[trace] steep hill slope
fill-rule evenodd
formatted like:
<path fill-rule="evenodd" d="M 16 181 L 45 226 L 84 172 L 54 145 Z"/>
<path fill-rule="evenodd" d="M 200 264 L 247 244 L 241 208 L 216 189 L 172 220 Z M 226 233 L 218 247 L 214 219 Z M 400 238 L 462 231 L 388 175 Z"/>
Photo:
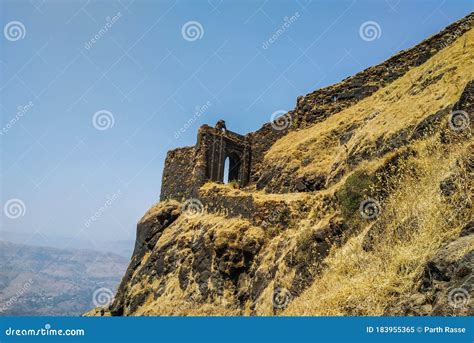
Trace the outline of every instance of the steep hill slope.
<path fill-rule="evenodd" d="M 474 259 L 473 211 L 472 206 L 474 159 L 472 133 L 474 102 L 474 32 L 469 18 L 470 30 L 464 31 L 430 57 L 404 71 L 384 86 L 311 122 L 307 122 L 276 140 L 259 164 L 264 172 L 256 183 L 241 189 L 232 184 L 208 183 L 199 189 L 199 198 L 182 203 L 172 200 L 160 202 L 149 210 L 138 224 L 135 249 L 131 262 L 111 308 L 93 310 L 90 314 L 135 315 L 406 315 L 464 315 L 473 313 L 472 302 Z M 327 89 L 339 89 L 337 85 Z"/>

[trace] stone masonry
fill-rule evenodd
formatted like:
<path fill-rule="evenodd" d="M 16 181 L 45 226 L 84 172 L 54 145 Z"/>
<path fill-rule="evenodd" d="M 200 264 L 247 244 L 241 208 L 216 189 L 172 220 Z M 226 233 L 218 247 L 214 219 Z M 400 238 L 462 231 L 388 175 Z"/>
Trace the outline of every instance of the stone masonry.
<path fill-rule="evenodd" d="M 168 152 L 163 175 L 162 185 L 161 200 L 170 199 L 180 200 L 197 196 L 199 188 L 208 181 L 220 182 L 224 181 L 225 162 L 228 158 L 228 182 L 235 182 L 241 187 L 245 187 L 250 182 L 251 151 L 248 137 L 227 130 L 223 121 L 219 121 L 214 128 L 207 125 L 202 125 L 198 131 L 197 146 L 176 149 Z"/>
<path fill-rule="evenodd" d="M 281 126 L 268 123 L 258 130 L 243 136 L 228 130 L 222 119 L 213 127 L 205 125 L 199 128 L 196 146 L 175 149 L 167 153 L 162 181 L 161 200 L 172 199 L 181 200 L 199 196 L 199 187 L 209 181 L 224 182 L 224 162 L 229 158 L 229 169 L 228 180 L 238 183 L 241 188 L 254 185 L 264 188 L 278 172 L 273 166 L 264 164 L 264 156 L 274 142 L 292 130 L 297 130 L 322 120 L 352 105 L 402 76 L 411 68 L 420 65 L 472 28 L 474 12 L 449 26 L 442 31 L 408 50 L 401 52 L 380 64 L 369 68 L 336 84 L 299 97 L 294 109 L 285 114 L 287 126 Z"/>

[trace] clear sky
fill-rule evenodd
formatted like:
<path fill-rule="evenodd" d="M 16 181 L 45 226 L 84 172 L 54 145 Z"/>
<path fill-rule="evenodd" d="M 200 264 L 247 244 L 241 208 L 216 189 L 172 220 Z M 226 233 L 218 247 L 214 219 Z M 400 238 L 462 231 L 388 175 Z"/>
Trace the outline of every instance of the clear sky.
<path fill-rule="evenodd" d="M 294 108 L 296 97 L 335 82 L 388 58 L 399 51 L 410 47 L 473 11 L 473 0 L 305 1 L 126 1 L 1 0 L 0 12 L 2 33 L 0 54 L 1 179 L 2 230 L 26 233 L 57 234 L 85 239 L 134 239 L 136 222 L 159 197 L 161 176 L 166 151 L 172 148 L 195 144 L 197 127 L 205 123 L 213 125 L 220 118 L 225 119 L 229 130 L 244 133 L 258 129 L 274 112 Z M 366 31 L 360 30 L 364 23 L 369 26 Z"/>

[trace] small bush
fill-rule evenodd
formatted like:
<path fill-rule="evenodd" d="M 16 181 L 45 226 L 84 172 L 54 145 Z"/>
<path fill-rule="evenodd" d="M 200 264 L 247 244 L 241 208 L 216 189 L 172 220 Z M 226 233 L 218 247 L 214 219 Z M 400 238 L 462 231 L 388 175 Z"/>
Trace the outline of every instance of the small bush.
<path fill-rule="evenodd" d="M 360 203 L 369 196 L 370 190 L 374 183 L 374 177 L 366 172 L 364 171 L 356 171 L 346 179 L 344 186 L 335 194 L 341 208 L 342 214 L 346 220 L 353 220 L 355 214 L 356 216 L 359 212 Z"/>

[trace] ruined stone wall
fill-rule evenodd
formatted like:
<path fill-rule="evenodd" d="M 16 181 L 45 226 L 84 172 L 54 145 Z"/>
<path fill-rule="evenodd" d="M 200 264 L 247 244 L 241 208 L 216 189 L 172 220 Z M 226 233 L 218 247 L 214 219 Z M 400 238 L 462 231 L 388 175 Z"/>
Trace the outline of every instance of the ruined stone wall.
<path fill-rule="evenodd" d="M 262 164 L 265 154 L 274 143 L 280 138 L 287 134 L 292 128 L 293 124 L 288 125 L 288 127 L 279 129 L 275 129 L 276 125 L 272 126 L 269 122 L 262 127 L 262 128 L 255 132 L 248 134 L 248 138 L 250 142 L 252 151 L 251 179 L 251 183 L 257 183 L 262 176 L 263 172 Z"/>
<path fill-rule="evenodd" d="M 168 151 L 166 159 L 162 179 L 161 193 L 160 198 L 162 200 L 171 199 L 180 200 L 191 197 L 195 181 L 195 179 L 193 175 L 196 161 L 196 149 L 193 147 L 186 147 Z"/>
<path fill-rule="evenodd" d="M 273 166 L 264 164 L 264 155 L 276 141 L 292 130 L 300 129 L 326 118 L 349 107 L 402 76 L 410 69 L 422 64 L 473 27 L 474 13 L 472 13 L 409 50 L 401 52 L 381 64 L 369 68 L 334 85 L 316 91 L 297 98 L 296 108 L 288 112 L 281 121 L 273 124 L 269 123 L 263 125 L 261 129 L 243 136 L 231 132 L 210 127 L 206 125 L 200 128 L 198 135 L 198 143 L 196 148 L 187 148 L 174 150 L 167 156 L 163 178 L 162 199 L 170 198 L 179 199 L 181 195 L 188 196 L 198 194 L 198 188 L 208 180 L 221 181 L 224 159 L 235 142 L 235 150 L 242 162 L 240 173 L 239 185 L 244 186 L 256 184 L 259 189 L 265 187 L 273 175 L 278 175 L 278 170 L 273 170 Z M 191 156 L 194 151 L 194 161 Z"/>
<path fill-rule="evenodd" d="M 203 125 L 198 132 L 197 143 L 195 147 L 189 147 L 176 149 L 168 152 L 165 163 L 162 182 L 161 200 L 171 199 L 180 200 L 187 199 L 199 196 L 198 192 L 200 187 L 209 181 L 222 182 L 224 178 L 224 165 L 227 157 L 230 161 L 230 180 L 236 182 L 242 187 L 246 186 L 250 180 L 251 151 L 249 142 L 247 138 L 231 131 L 211 127 L 207 125 Z"/>
<path fill-rule="evenodd" d="M 230 165 L 231 175 L 235 176 L 233 180 L 237 182 L 243 187 L 249 183 L 251 158 L 250 145 L 246 137 L 228 130 L 221 130 L 204 125 L 199 129 L 197 149 L 204 157 L 205 163 L 206 179 L 212 181 L 221 182 L 224 178 L 224 164 L 227 157 L 231 158 Z"/>

